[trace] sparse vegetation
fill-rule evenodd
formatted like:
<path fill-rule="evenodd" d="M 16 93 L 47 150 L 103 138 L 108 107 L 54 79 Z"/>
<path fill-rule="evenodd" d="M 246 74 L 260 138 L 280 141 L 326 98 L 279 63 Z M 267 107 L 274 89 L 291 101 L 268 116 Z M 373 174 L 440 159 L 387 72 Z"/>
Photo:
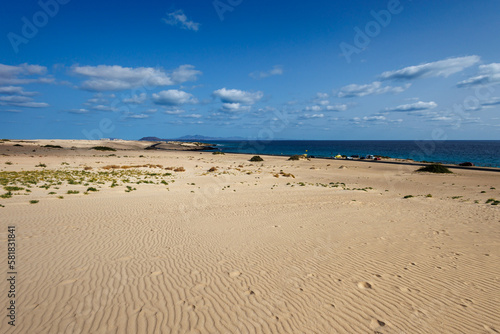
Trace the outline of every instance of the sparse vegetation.
<path fill-rule="evenodd" d="M 96 147 L 92 147 L 91 150 L 106 151 L 116 151 L 116 149 L 105 146 L 94 146 Z"/>
<path fill-rule="evenodd" d="M 440 164 L 430 164 L 432 165 L 425 166 L 418 169 L 417 172 L 421 172 L 438 173 L 452 173 L 448 168 Z"/>
<path fill-rule="evenodd" d="M 185 172 L 185 171 L 184 167 L 177 167 L 179 168 L 175 168 L 174 171 L 177 172 Z"/>
<path fill-rule="evenodd" d="M 432 196 L 432 194 L 428 194 L 425 196 L 431 198 Z"/>
<path fill-rule="evenodd" d="M 225 155 L 225 153 L 220 151 L 216 151 L 211 154 L 215 155 Z"/>
<path fill-rule="evenodd" d="M 260 162 L 265 160 L 263 159 L 259 156 L 254 156 L 248 161 L 255 162 Z"/>
<path fill-rule="evenodd" d="M 10 192 L 11 191 L 19 191 L 24 190 L 24 188 L 15 186 L 4 186 L 4 188 L 5 190 Z"/>
<path fill-rule="evenodd" d="M 79 192 L 80 191 L 73 190 L 69 190 L 68 189 L 67 194 L 78 194 Z"/>
<path fill-rule="evenodd" d="M 300 160 L 300 156 L 298 155 L 293 155 L 287 160 L 297 161 L 295 160 Z"/>
<path fill-rule="evenodd" d="M 30 204 L 35 204 L 39 203 L 39 200 L 30 200 Z"/>
<path fill-rule="evenodd" d="M 64 148 L 58 145 L 45 145 L 43 146 L 42 147 L 48 148 L 60 149 Z"/>
<path fill-rule="evenodd" d="M 97 192 L 98 190 L 94 187 L 89 187 L 88 189 L 87 187 L 87 192 L 93 191 L 91 192 Z"/>
<path fill-rule="evenodd" d="M 47 167 L 46 164 L 39 163 L 39 164 L 34 167 L 39 167 L 43 168 Z"/>
<path fill-rule="evenodd" d="M 6 165 L 12 165 L 13 163 L 9 161 L 5 162 Z"/>
<path fill-rule="evenodd" d="M 407 195 L 403 197 L 405 199 L 412 198 L 415 196 L 411 195 Z"/>
<path fill-rule="evenodd" d="M 493 198 L 488 199 L 485 203 L 485 204 L 498 205 L 500 204 L 500 201 Z"/>

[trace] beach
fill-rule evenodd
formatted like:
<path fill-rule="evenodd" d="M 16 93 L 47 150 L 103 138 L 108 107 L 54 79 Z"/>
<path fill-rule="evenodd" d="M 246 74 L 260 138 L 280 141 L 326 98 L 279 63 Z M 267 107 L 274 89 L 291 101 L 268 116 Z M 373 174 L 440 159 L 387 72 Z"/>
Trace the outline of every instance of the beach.
<path fill-rule="evenodd" d="M 202 150 L 175 149 L 145 150 L 152 142 L 124 141 L 31 140 L 0 142 L 0 177 L 2 185 L 0 204 L 2 245 L 8 243 L 10 226 L 15 227 L 16 259 L 15 298 L 6 297 L 10 282 L 4 279 L 0 284 L 4 314 L 0 326 L 1 333 L 500 333 L 500 206 L 494 205 L 500 198 L 500 174 L 493 171 L 454 169 L 452 174 L 415 173 L 418 166 L 324 159 L 289 161 L 287 156 L 262 156 L 263 162 L 250 162 L 251 154 L 216 154 Z M 7 308 L 10 300 L 16 300 L 15 326 L 9 325 Z M 2 270 L 7 277 L 7 253 L 4 246 Z M 101 145 L 113 150 L 95 150 Z M 19 187 L 11 191 L 4 187 Z"/>

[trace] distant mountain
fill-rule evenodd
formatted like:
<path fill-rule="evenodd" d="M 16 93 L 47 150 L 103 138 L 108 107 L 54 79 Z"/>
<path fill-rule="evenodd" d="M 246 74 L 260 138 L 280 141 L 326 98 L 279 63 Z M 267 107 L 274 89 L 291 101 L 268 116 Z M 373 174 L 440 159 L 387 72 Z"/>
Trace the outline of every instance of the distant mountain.
<path fill-rule="evenodd" d="M 139 140 L 142 141 L 170 141 L 174 140 L 185 141 L 203 141 L 218 140 L 216 141 L 223 140 L 245 140 L 245 138 L 241 137 L 211 137 L 199 135 L 187 135 L 178 138 L 172 139 L 163 139 L 156 137 L 144 137 Z"/>
<path fill-rule="evenodd" d="M 177 138 L 177 140 L 201 140 L 205 141 L 210 140 L 245 140 L 245 138 L 241 137 L 211 137 L 200 135 L 188 135 L 181 137 Z"/>
<path fill-rule="evenodd" d="M 141 141 L 168 141 L 165 139 L 161 139 L 157 137 L 144 137 L 138 140 Z"/>

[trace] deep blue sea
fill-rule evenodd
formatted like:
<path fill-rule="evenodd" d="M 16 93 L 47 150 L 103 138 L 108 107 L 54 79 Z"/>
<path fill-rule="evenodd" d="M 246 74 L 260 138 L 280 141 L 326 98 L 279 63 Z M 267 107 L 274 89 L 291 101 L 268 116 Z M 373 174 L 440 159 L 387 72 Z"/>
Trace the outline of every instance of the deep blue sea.
<path fill-rule="evenodd" d="M 360 141 L 304 141 L 277 140 L 268 142 L 258 141 L 205 141 L 217 145 L 218 149 L 223 152 L 256 154 L 283 155 L 306 154 L 321 157 L 331 157 L 339 154 L 348 156 L 353 155 L 363 156 L 368 154 L 386 156 L 393 158 L 410 159 L 417 161 L 429 161 L 447 164 L 456 164 L 464 162 L 472 162 L 478 166 L 500 167 L 500 141 L 397 141 L 364 140 Z"/>

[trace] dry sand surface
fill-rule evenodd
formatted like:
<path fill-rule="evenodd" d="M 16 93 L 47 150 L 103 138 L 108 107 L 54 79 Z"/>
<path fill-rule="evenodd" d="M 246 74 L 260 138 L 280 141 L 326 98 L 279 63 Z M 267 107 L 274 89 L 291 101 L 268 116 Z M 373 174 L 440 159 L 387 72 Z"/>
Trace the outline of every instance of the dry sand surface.
<path fill-rule="evenodd" d="M 16 186 L 24 189 L 11 191 L 12 198 L 0 198 L 2 278 L 0 285 L 2 308 L 0 333 L 413 333 L 500 333 L 500 206 L 484 203 L 491 198 L 500 199 L 500 173 L 456 169 L 453 174 L 414 173 L 415 167 L 333 160 L 287 161 L 287 157 L 263 157 L 265 162 L 251 163 L 248 155 L 214 155 L 209 152 L 145 151 L 146 142 L 33 141 L 0 143 L 0 186 Z M 7 324 L 7 228 L 10 224 L 16 227 L 16 327 Z M 114 146 L 115 152 L 88 150 L 97 145 Z M 64 149 L 39 147 L 46 144 L 61 145 Z"/>

